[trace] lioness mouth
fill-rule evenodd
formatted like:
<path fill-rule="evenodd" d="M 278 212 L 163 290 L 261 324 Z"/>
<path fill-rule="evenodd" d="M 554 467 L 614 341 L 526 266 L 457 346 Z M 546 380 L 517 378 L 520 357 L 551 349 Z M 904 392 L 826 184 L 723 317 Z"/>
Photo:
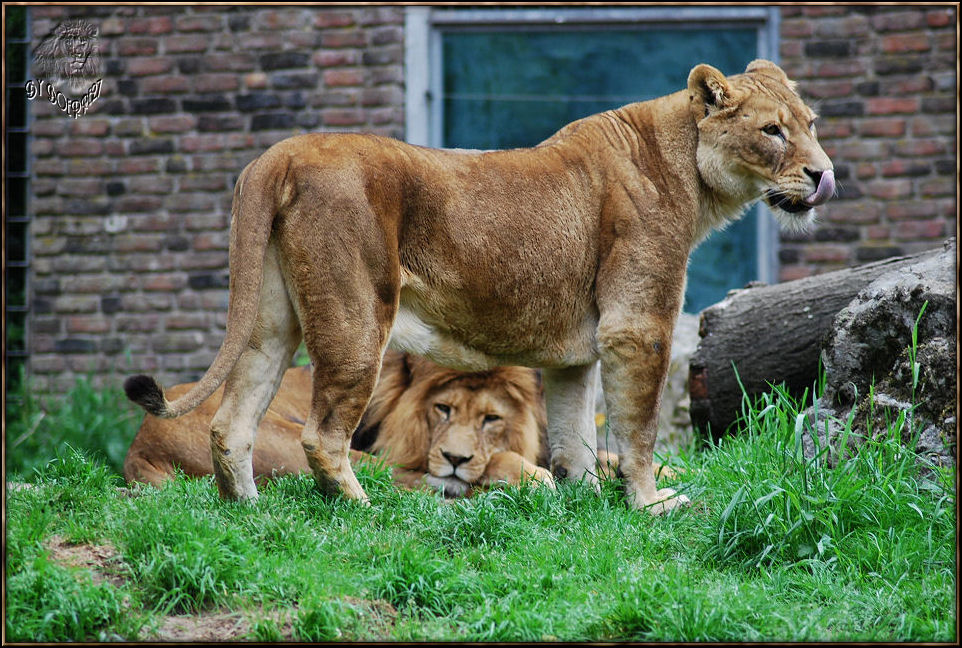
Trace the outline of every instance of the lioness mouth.
<path fill-rule="evenodd" d="M 803 199 L 775 190 L 771 190 L 764 196 L 770 206 L 789 213 L 799 213 L 807 211 L 826 202 L 835 194 L 834 170 L 828 170 L 821 173 L 816 191 Z"/>

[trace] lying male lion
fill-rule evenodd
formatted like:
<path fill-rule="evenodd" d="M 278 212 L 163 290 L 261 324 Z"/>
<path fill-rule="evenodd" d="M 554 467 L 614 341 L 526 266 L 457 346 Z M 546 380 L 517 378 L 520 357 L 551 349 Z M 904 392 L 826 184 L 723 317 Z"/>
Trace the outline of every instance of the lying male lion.
<path fill-rule="evenodd" d="M 407 487 L 432 486 L 453 497 L 468 494 L 473 487 L 502 483 L 516 484 L 527 478 L 553 487 L 553 477 L 540 463 L 547 466 L 545 409 L 536 372 L 518 367 L 497 368 L 483 372 L 467 373 L 446 369 L 424 359 L 390 351 L 386 354 L 378 386 L 353 440 L 352 461 L 362 460 L 369 449 L 394 466 L 394 482 Z M 130 447 L 124 465 L 124 476 L 128 482 L 142 482 L 158 486 L 174 475 L 177 466 L 190 477 L 213 473 L 208 429 L 223 390 L 219 390 L 190 413 L 177 419 L 163 419 L 147 415 Z M 253 472 L 257 480 L 310 470 L 300 443 L 300 432 L 309 409 L 311 386 L 309 367 L 287 369 L 276 396 L 260 424 L 253 450 Z M 192 383 L 171 388 L 172 395 L 188 392 Z"/>
<path fill-rule="evenodd" d="M 234 499 L 257 497 L 251 461 L 254 435 L 302 336 L 314 367 L 313 398 L 300 440 L 319 489 L 367 501 L 349 463 L 349 442 L 375 387 L 385 345 L 426 356 L 443 365 L 472 371 L 510 364 L 543 368 L 552 472 L 559 477 L 594 480 L 594 398 L 599 360 L 610 429 L 619 441 L 628 501 L 656 514 L 689 502 L 686 497 L 656 486 L 652 465 L 659 401 L 668 366 L 673 325 L 681 308 L 689 253 L 712 230 L 734 221 L 748 205 L 764 197 L 783 222 L 798 228 L 813 221 L 812 207 L 828 200 L 835 191 L 832 164 L 816 140 L 813 111 L 805 105 L 780 67 L 759 59 L 731 78 L 704 63 L 691 69 L 686 90 L 577 120 L 534 148 L 478 153 L 427 149 L 372 135 L 322 134 L 296 136 L 276 144 L 244 169 L 235 187 L 230 244 L 230 294 L 225 341 L 209 370 L 190 391 L 170 402 L 151 376 L 134 376 L 125 381 L 127 395 L 157 417 L 178 417 L 197 407 L 226 380 L 225 396 L 211 424 L 212 457 L 220 495 Z"/>

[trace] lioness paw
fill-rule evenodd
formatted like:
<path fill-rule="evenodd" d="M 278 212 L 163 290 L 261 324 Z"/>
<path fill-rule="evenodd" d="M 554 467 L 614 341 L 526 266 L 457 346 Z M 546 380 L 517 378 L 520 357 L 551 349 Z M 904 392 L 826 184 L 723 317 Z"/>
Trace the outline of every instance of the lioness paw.
<path fill-rule="evenodd" d="M 653 515 L 660 515 L 666 512 L 679 508 L 688 506 L 692 503 L 689 498 L 682 494 L 678 494 L 673 489 L 665 488 L 657 491 L 652 496 L 646 497 L 636 493 L 632 501 L 632 505 L 636 508 L 647 512 Z"/>

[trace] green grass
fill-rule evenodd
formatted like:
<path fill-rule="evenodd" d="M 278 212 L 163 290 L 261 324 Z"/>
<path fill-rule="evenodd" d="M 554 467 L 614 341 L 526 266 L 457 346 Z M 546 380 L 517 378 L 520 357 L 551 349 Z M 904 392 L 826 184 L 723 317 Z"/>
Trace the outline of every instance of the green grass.
<path fill-rule="evenodd" d="M 142 413 L 131 407 L 119 386 L 100 390 L 94 387 L 88 378 L 78 378 L 71 390 L 65 396 L 43 398 L 37 395 L 30 382 L 21 375 L 7 395 L 7 409 L 5 413 L 5 449 L 7 480 L 16 480 L 29 475 L 56 457 L 59 450 L 68 445 L 86 450 L 93 458 L 103 461 L 117 474 L 122 474 L 123 460 L 143 417 Z"/>
<path fill-rule="evenodd" d="M 628 510 L 617 484 L 606 483 L 599 494 L 580 484 L 561 484 L 557 491 L 523 487 L 492 491 L 469 500 L 446 502 L 431 494 L 396 491 L 385 467 L 363 465 L 358 476 L 371 498 L 371 507 L 318 494 L 309 477 L 287 477 L 264 487 L 256 504 L 221 502 L 211 479 L 179 479 L 131 498 L 116 491 L 122 480 L 101 461 L 67 447 L 30 477 L 34 488 L 7 492 L 7 638 L 12 641 L 146 639 L 163 615 L 223 610 L 244 611 L 251 623 L 250 639 L 262 640 L 665 641 L 954 641 L 956 637 L 956 501 L 953 475 L 921 470 L 916 456 L 899 443 L 898 433 L 867 441 L 837 466 L 825 461 L 826 452 L 807 460 L 800 451 L 801 407 L 781 389 L 746 407 L 739 435 L 678 459 L 685 472 L 673 486 L 693 498 L 693 507 L 659 518 Z M 56 564 L 44 543 L 52 536 L 117 547 L 116 582 L 94 583 L 88 571 Z"/>

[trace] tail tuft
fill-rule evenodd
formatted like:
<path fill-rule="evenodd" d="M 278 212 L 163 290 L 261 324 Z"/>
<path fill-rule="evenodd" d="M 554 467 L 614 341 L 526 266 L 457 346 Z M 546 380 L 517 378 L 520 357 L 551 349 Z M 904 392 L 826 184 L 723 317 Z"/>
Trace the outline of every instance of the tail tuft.
<path fill-rule="evenodd" d="M 126 379 L 123 385 L 124 391 L 129 399 L 142 407 L 150 414 L 160 417 L 165 417 L 167 410 L 166 401 L 162 387 L 153 377 L 145 375 L 136 375 Z"/>

